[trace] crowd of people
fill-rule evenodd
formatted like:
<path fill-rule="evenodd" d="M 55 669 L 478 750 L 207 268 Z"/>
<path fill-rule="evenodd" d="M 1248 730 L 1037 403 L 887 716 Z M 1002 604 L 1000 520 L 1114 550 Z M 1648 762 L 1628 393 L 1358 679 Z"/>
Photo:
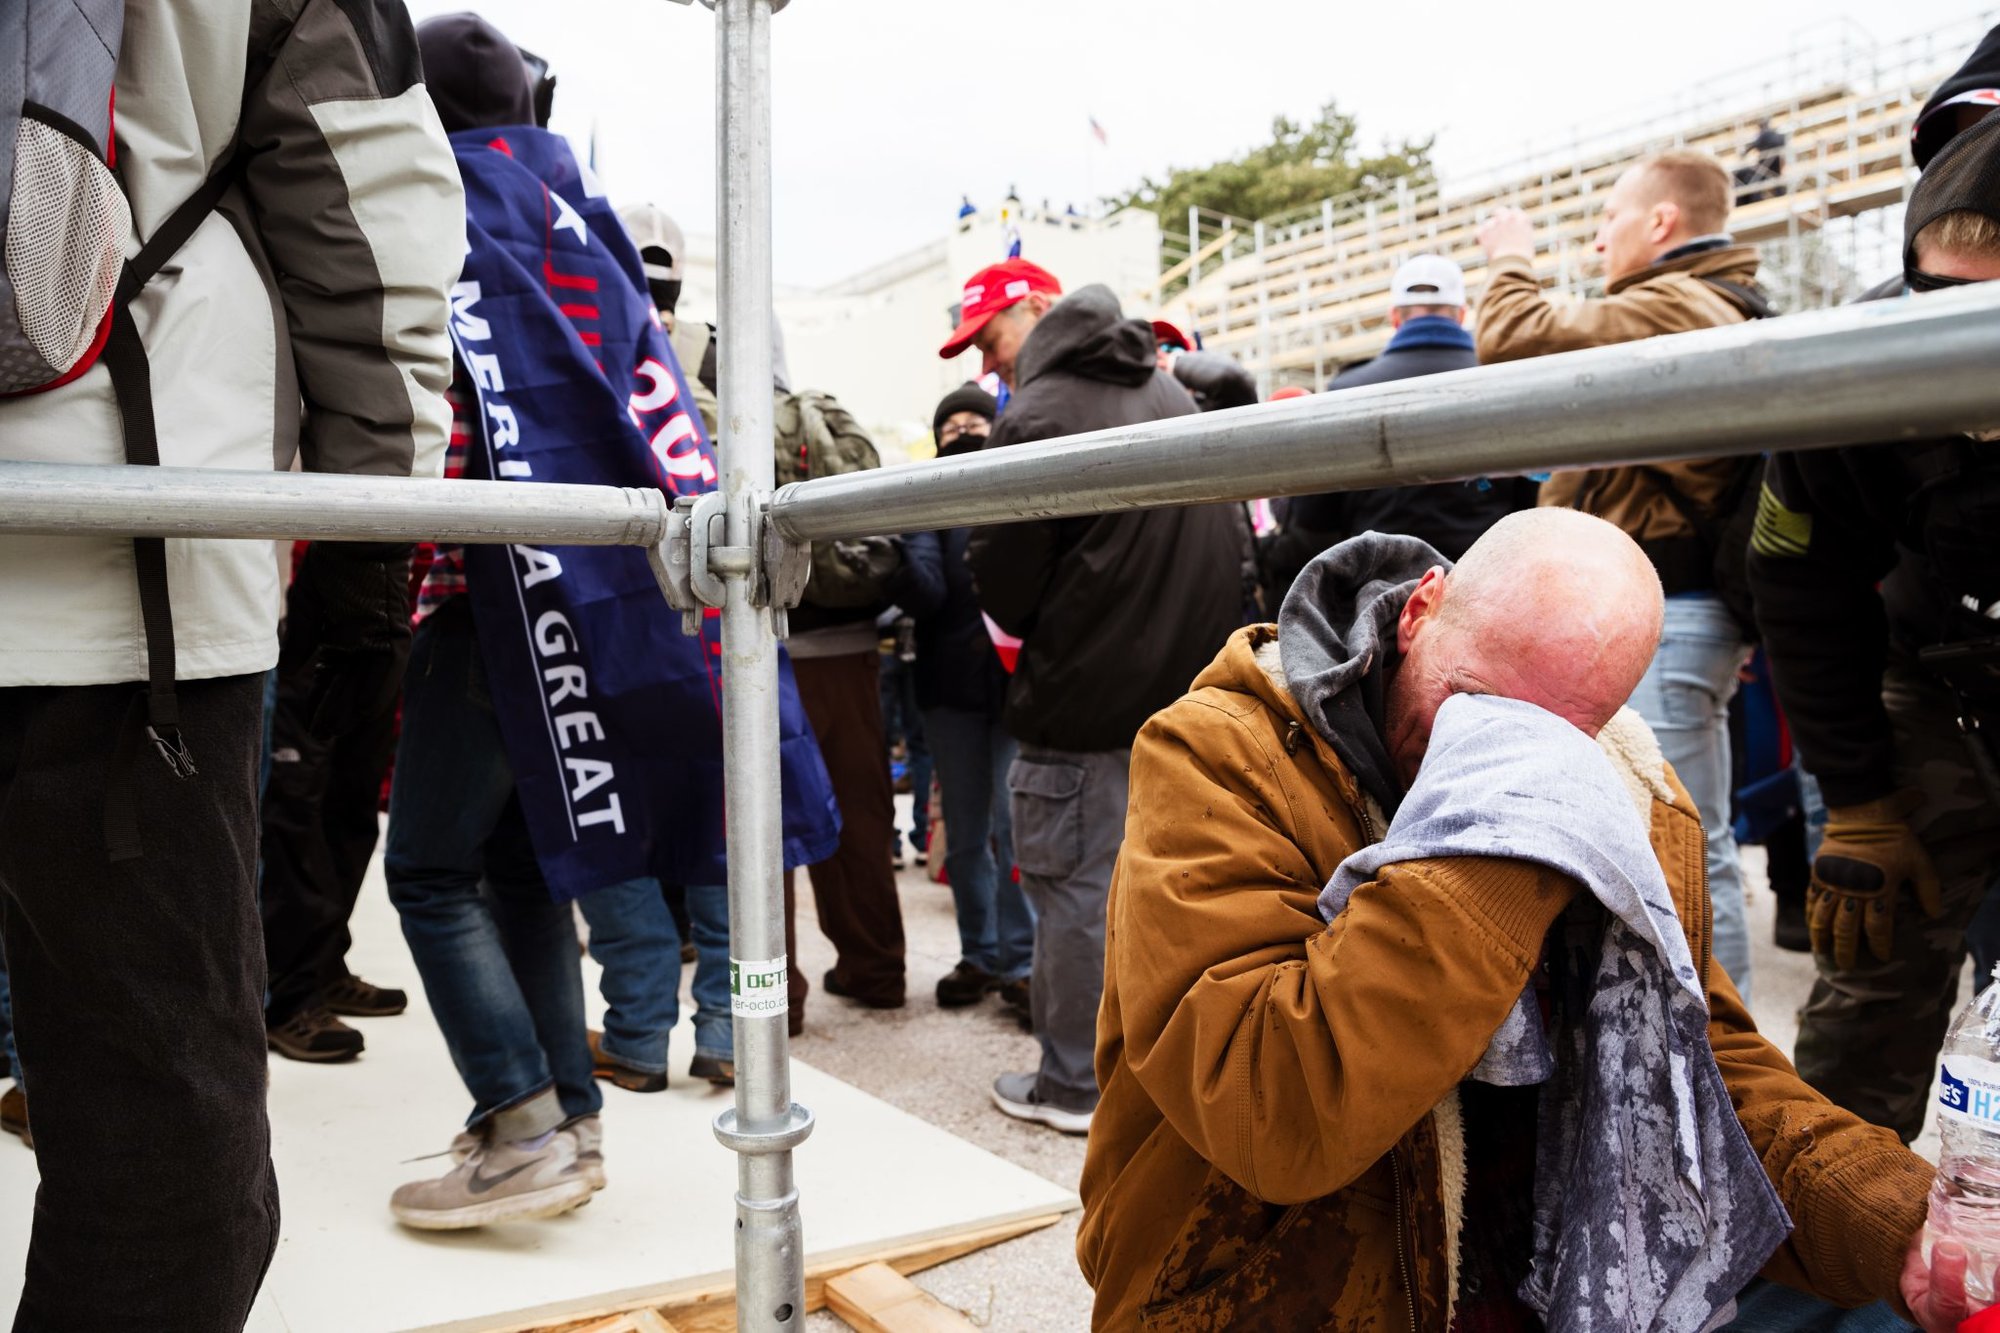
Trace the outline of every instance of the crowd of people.
<path fill-rule="evenodd" d="M 2000 858 L 2000 445 L 1992 432 L 1825 450 L 1376 489 L 817 543 L 780 672 L 787 956 L 796 961 L 796 868 L 837 957 L 818 989 L 869 1010 L 910 1004 L 897 870 L 913 855 L 949 883 L 961 944 L 938 1007 L 1005 1006 L 1036 1039 L 1036 1067 L 992 1071 L 998 1113 L 1088 1140 L 1078 1252 L 1102 1328 L 1714 1329 L 1946 1330 L 1970 1312 L 1963 1251 L 1921 1242 L 1934 1168 L 1912 1152 L 1965 957 Z M 349 922 L 379 840 L 387 892 L 468 1106 L 443 1167 L 385 1201 L 405 1227 L 453 1231 L 564 1214 L 607 1186 L 602 1084 L 641 1095 L 670 1086 L 685 966 L 695 1007 L 685 1077 L 728 1086 L 735 1073 L 715 623 L 688 638 L 635 550 L 350 543 L 0 537 L 0 1046 L 11 1078 L 0 1122 L 38 1152 L 41 1180 L 17 1327 L 241 1328 L 278 1240 L 266 1061 L 350 1062 L 410 997 L 348 970 Z M 658 203 L 612 200 L 547 123 L 555 86 L 547 65 L 474 14 L 410 24 L 399 3 L 239 0 L 226 19 L 170 0 L 123 15 L 112 100 L 68 126 L 99 166 L 117 157 L 123 222 L 92 261 L 111 276 L 0 398 L 0 458 L 714 489 L 718 331 L 679 312 L 685 238 Z M 1393 275 L 1387 348 L 1325 392 L 1777 316 L 1728 220 L 1745 184 L 1709 154 L 1675 149 L 1631 165 L 1601 204 L 1602 296 L 1563 302 L 1542 288 L 1532 219 L 1505 208 L 1482 223 L 1483 291 L 1445 256 L 1412 256 Z M 1187 332 L 1014 256 L 969 277 L 940 356 L 979 351 L 982 374 L 937 403 L 931 429 L 942 458 L 1256 402 L 1255 380 Z M 1791 1061 L 1755 1030 L 1729 712 L 1754 650 L 1796 744 L 1796 820 L 1816 838 L 1795 919 L 1818 969 Z M 1867 300 L 2000 279 L 1999 28 L 1918 120 L 1902 269 Z M 880 467 L 870 436 L 832 394 L 792 385 L 774 328 L 774 455 L 779 483 Z M 779 980 L 794 1036 L 813 987 L 794 962 Z M 600 965 L 604 1023 L 589 1027 L 580 948 Z"/>

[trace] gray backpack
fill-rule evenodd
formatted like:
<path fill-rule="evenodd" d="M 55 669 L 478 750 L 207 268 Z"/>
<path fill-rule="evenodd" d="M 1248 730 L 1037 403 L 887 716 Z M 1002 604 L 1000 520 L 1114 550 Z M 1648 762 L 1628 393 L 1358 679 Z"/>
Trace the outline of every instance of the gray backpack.
<path fill-rule="evenodd" d="M 123 0 L 7 0 L 0 4 L 0 262 L 0 396 L 51 388 L 82 374 L 96 362 L 110 333 L 111 313 L 124 264 L 122 246 L 132 226 L 128 203 L 113 173 L 112 92 L 124 16 Z"/>

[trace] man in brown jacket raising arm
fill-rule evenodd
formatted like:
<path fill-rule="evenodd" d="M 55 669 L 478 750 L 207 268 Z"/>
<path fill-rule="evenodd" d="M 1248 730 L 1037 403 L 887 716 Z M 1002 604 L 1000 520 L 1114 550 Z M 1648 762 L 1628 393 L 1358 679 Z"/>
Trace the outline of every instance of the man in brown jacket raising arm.
<path fill-rule="evenodd" d="M 1544 1179 L 1536 1150 L 1552 1133 L 1539 1089 L 1470 1079 L 1534 989 L 1558 1060 L 1552 1087 L 1576 1073 L 1569 1036 L 1590 1018 L 1565 1008 L 1564 970 L 1551 962 L 1593 901 L 1576 880 L 1525 859 L 1459 854 L 1383 864 L 1327 923 L 1317 903 L 1343 861 L 1379 840 L 1420 772 L 1440 709 L 1457 694 L 1528 701 L 1597 740 L 1625 792 L 1631 839 L 1656 858 L 1686 945 L 1684 983 L 1703 992 L 1692 1025 L 1728 1131 L 1749 1171 L 1696 1186 L 1721 1231 L 1732 1225 L 1716 1201 L 1728 1192 L 1781 1202 L 1791 1224 L 1736 1266 L 1773 1280 L 1746 1293 L 1745 1312 L 1890 1301 L 1940 1330 L 1962 1313 L 1963 1256 L 1943 1251 L 1935 1281 L 1915 1248 L 1932 1171 L 1893 1136 L 1824 1101 L 1759 1034 L 1711 951 L 1701 829 L 1691 802 L 1642 724 L 1620 705 L 1651 658 L 1663 610 L 1657 580 L 1636 546 L 1607 523 L 1547 508 L 1505 518 L 1452 570 L 1417 540 L 1368 533 L 1319 556 L 1295 584 L 1278 624 L 1240 630 L 1184 697 L 1148 722 L 1133 750 L 1130 813 L 1110 899 L 1097 1072 L 1103 1090 L 1085 1164 L 1079 1261 L 1095 1292 L 1098 1329 L 1561 1329 L 1570 1287 L 1532 1307 L 1521 1299 L 1546 1198 L 1594 1183 Z M 1580 1127 L 1603 1138 L 1604 1117 L 1591 1106 Z M 1657 1033 L 1625 1032 L 1635 1052 Z"/>
<path fill-rule="evenodd" d="M 1737 850 L 1730 828 L 1727 711 L 1747 649 L 1744 638 L 1747 599 L 1732 610 L 1719 595 L 1714 572 L 1723 519 L 1745 501 L 1761 469 L 1754 456 L 1558 473 L 1544 485 L 1540 503 L 1583 510 L 1613 522 L 1641 545 L 1659 573 L 1669 601 L 1660 652 L 1628 702 L 1650 724 L 1693 799 L 1706 831 L 1716 955 L 1743 996 L 1751 992 L 1750 959 Z M 1725 233 L 1733 187 L 1727 171 L 1708 153 L 1675 150 L 1641 162 L 1624 172 L 1604 200 L 1594 245 L 1602 260 L 1606 294 L 1600 299 L 1556 303 L 1543 293 L 1534 271 L 1534 229 L 1520 209 L 1502 209 L 1480 226 L 1478 238 L 1490 258 L 1486 291 L 1477 311 L 1476 344 L 1483 365 L 1729 324 L 1771 313 L 1756 285 L 1758 253 Z"/>

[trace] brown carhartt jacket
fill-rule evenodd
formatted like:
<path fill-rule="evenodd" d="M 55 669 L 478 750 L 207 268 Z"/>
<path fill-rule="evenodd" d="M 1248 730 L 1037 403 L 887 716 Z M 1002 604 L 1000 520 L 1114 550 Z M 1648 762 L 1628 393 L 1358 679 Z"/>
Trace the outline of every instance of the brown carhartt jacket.
<path fill-rule="evenodd" d="M 1755 285 L 1759 257 L 1753 247 L 1731 245 L 1653 265 L 1612 282 L 1601 299 L 1556 303 L 1542 289 L 1529 260 L 1510 256 L 1494 260 L 1478 311 L 1475 337 L 1480 363 L 1491 364 L 1736 323 L 1746 319 L 1744 306 L 1702 279 L 1712 279 L 1747 288 Z M 1558 473 L 1543 485 L 1540 503 L 1584 510 L 1613 522 L 1647 549 L 1672 593 L 1707 588 L 1709 558 L 1689 544 L 1695 529 L 1644 468 L 1625 467 Z M 1753 461 L 1734 457 L 1657 465 L 1697 512 L 1707 511 Z"/>
<path fill-rule="evenodd" d="M 1083 1173 L 1079 1264 L 1096 1292 L 1097 1329 L 1447 1330 L 1462 1249 L 1480 1238 L 1462 1234 L 1465 1155 L 1456 1089 L 1520 994 L 1574 882 L 1522 861 L 1468 858 L 1399 864 L 1358 890 L 1332 926 L 1319 919 L 1316 898 L 1342 859 L 1381 835 L 1386 823 L 1283 685 L 1274 626 L 1240 630 L 1182 699 L 1150 720 L 1134 745 L 1126 839 L 1110 893 L 1096 1071 L 1102 1088 Z M 1696 812 L 1642 722 L 1623 712 L 1600 740 L 1651 817 L 1652 838 L 1710 992 L 1712 1046 L 1740 1118 L 1798 1229 L 1764 1272 L 1841 1304 L 1895 1297 L 1903 1253 L 1922 1218 L 1932 1170 L 1895 1137 L 1826 1102 L 1759 1033 L 1711 953 L 1703 839 Z"/>

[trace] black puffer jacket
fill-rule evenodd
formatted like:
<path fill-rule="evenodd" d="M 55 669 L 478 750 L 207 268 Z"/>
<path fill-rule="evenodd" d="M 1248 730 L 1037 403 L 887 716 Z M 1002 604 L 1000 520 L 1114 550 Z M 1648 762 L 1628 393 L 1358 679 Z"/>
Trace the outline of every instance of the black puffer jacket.
<path fill-rule="evenodd" d="M 972 572 L 965 559 L 972 529 L 957 528 L 903 536 L 903 563 L 890 578 L 888 593 L 897 606 L 915 619 L 914 691 L 919 709 L 949 708 L 997 718 L 1004 707 L 1008 679 L 983 621 Z M 970 451 L 949 447 L 940 456 Z"/>
<path fill-rule="evenodd" d="M 1250 530 L 1239 505 L 1137 511 L 1086 518 L 1017 523 L 973 532 L 968 551 L 982 606 L 1002 628 L 1025 639 L 1004 716 L 1009 732 L 1025 743 L 1076 752 L 1129 747 L 1145 719 L 1180 696 L 1233 630 L 1244 623 L 1244 576 Z M 1043 317 L 1020 350 L 1016 390 L 986 446 L 992 448 L 1194 413 L 1193 400 L 1172 378 L 1156 371 L 1153 332 L 1145 321 L 1125 318 L 1108 288 L 1091 285 L 1062 300 Z"/>

